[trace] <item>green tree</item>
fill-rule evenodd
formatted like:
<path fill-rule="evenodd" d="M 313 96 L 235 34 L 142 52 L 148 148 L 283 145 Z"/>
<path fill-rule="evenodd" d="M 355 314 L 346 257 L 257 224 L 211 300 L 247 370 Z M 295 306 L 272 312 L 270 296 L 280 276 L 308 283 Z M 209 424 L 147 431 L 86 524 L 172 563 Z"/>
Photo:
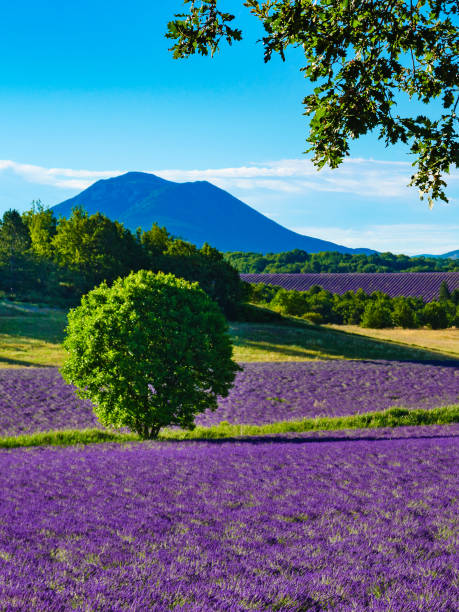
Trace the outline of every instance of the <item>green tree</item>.
<path fill-rule="evenodd" d="M 398 297 L 393 300 L 393 309 L 392 318 L 395 325 L 404 328 L 413 328 L 417 327 L 416 316 L 415 312 L 408 300 L 402 297 Z"/>
<path fill-rule="evenodd" d="M 361 317 L 365 307 L 365 302 L 358 302 L 355 298 L 355 293 L 352 291 L 346 291 L 343 295 L 335 294 L 333 295 L 334 305 L 334 310 L 337 316 L 338 323 L 351 324 L 359 324 L 361 320 Z"/>
<path fill-rule="evenodd" d="M 422 312 L 422 320 L 424 324 L 433 329 L 445 329 L 448 325 L 448 312 L 446 306 L 444 302 L 438 302 L 434 301 L 426 304 Z"/>
<path fill-rule="evenodd" d="M 56 232 L 52 244 L 56 261 L 63 268 L 63 280 L 73 285 L 74 295 L 78 297 L 104 280 L 111 282 L 119 276 L 127 275 L 130 271 L 140 269 L 144 262 L 141 246 L 131 232 L 123 227 L 121 223 L 111 220 L 99 213 L 90 216 L 80 207 L 75 207 L 69 219 L 63 218 L 59 219 Z"/>
<path fill-rule="evenodd" d="M 272 301 L 278 291 L 280 290 L 279 287 L 262 283 L 254 283 L 249 285 L 247 290 L 248 294 L 248 300 L 256 304 L 267 304 Z"/>
<path fill-rule="evenodd" d="M 374 328 L 379 329 L 391 327 L 393 326 L 391 311 L 386 302 L 377 298 L 376 300 L 368 302 L 363 313 L 361 324 L 362 327 L 367 328 Z"/>
<path fill-rule="evenodd" d="M 31 208 L 21 216 L 28 228 L 30 236 L 31 248 L 34 253 L 41 258 L 51 259 L 53 255 L 52 241 L 56 233 L 57 221 L 52 210 L 44 206 L 40 200 L 32 202 Z"/>
<path fill-rule="evenodd" d="M 199 282 L 200 286 L 218 303 L 227 317 L 235 319 L 238 315 L 240 302 L 244 299 L 246 291 L 238 273 L 217 249 L 206 243 L 199 249 L 193 244 L 182 239 L 172 237 L 166 229 L 154 223 L 151 230 L 139 234 L 141 243 L 146 257 L 144 268 L 150 269 L 156 272 L 160 271 L 174 274 L 187 280 Z"/>
<path fill-rule="evenodd" d="M 140 230 L 140 241 L 147 255 L 151 258 L 153 258 L 166 252 L 173 239 L 165 227 L 161 227 L 155 222 L 150 230 L 142 232 Z"/>
<path fill-rule="evenodd" d="M 278 53 L 284 61 L 288 47 L 302 48 L 306 64 L 301 68 L 306 78 L 317 86 L 304 98 L 305 114 L 311 117 L 307 141 L 315 163 L 319 168 L 327 164 L 335 169 L 349 153 L 349 142 L 375 130 L 387 146 L 400 142 L 409 145 L 417 167 L 410 183 L 420 189 L 421 199 L 425 193 L 431 206 L 434 199 L 446 200 L 444 176 L 453 164 L 457 166 L 459 156 L 456 109 L 459 101 L 458 34 L 454 20 L 459 10 L 455 0 L 240 0 L 263 25 L 265 32 L 263 40 L 265 63 Z M 174 58 L 184 58 L 196 53 L 214 55 L 222 40 L 230 43 L 243 39 L 241 30 L 231 25 L 235 16 L 220 10 L 222 0 L 183 0 L 190 6 L 187 13 L 175 15 L 175 19 L 169 23 L 167 37 L 175 41 L 172 49 Z M 397 101 L 404 96 L 416 100 L 425 112 L 416 116 L 397 114 Z M 442 109 L 439 113 L 428 104 L 433 100 L 438 100 Z"/>
<path fill-rule="evenodd" d="M 451 294 L 449 290 L 448 285 L 446 281 L 442 281 L 439 291 L 439 301 L 447 301 L 451 299 Z"/>
<path fill-rule="evenodd" d="M 283 314 L 297 316 L 301 316 L 308 312 L 307 298 L 304 292 L 293 290 L 286 290 L 281 288 L 277 292 L 271 302 L 271 305 L 274 309 Z"/>
<path fill-rule="evenodd" d="M 214 250 L 202 252 L 193 245 L 180 239 L 172 241 L 165 254 L 150 259 L 148 267 L 154 271 L 159 271 L 171 273 L 190 281 L 197 281 L 210 297 L 215 300 L 228 318 L 233 319 L 237 318 L 240 303 L 245 298 L 245 288 L 236 270 L 222 258 L 216 257 Z"/>
<path fill-rule="evenodd" d="M 239 366 L 231 360 L 232 349 L 226 321 L 218 307 L 196 283 L 191 283 L 171 275 L 142 270 L 119 279 L 109 288 L 105 282 L 83 297 L 80 306 L 70 311 L 66 337 L 64 344 L 69 356 L 62 369 L 65 380 L 77 386 L 79 396 L 93 400 L 95 413 L 104 426 L 126 427 L 149 439 L 157 436 L 161 427 L 175 425 L 190 429 L 194 427 L 194 416 L 207 409 L 216 409 L 218 396 L 227 396 Z"/>
<path fill-rule="evenodd" d="M 321 289 L 321 290 L 310 295 L 306 291 L 307 299 L 307 310 L 308 314 L 313 313 L 320 315 L 320 319 L 315 317 L 316 322 L 333 323 L 339 323 L 341 318 L 334 310 L 334 303 L 333 294 L 328 291 Z"/>
<path fill-rule="evenodd" d="M 208 261 L 219 262 L 224 261 L 224 256 L 219 250 L 205 242 L 199 250 L 199 253 L 210 260 Z"/>
<path fill-rule="evenodd" d="M 32 262 L 29 254 L 30 244 L 30 237 L 28 229 L 21 216 L 17 210 L 11 209 L 4 213 L 0 223 L 0 267 L 2 270 L 2 281 L 4 289 L 12 293 L 19 291 L 28 285 L 31 280 L 31 270 Z"/>
<path fill-rule="evenodd" d="M 194 256 L 198 254 L 198 250 L 196 246 L 189 242 L 179 238 L 176 238 L 170 242 L 165 253 L 165 254 L 173 256 L 190 257 Z"/>
<path fill-rule="evenodd" d="M 356 292 L 346 292 L 348 295 L 349 293 L 353 294 L 351 299 L 352 301 L 352 306 L 349 311 L 349 318 L 347 322 L 350 324 L 360 324 L 363 316 L 364 311 L 367 305 L 370 298 L 363 290 L 364 289 L 359 288 Z"/>
<path fill-rule="evenodd" d="M 29 283 L 28 297 L 33 297 L 41 301 L 52 300 L 54 305 L 59 301 L 61 290 L 59 283 L 61 275 L 54 257 L 53 241 L 57 230 L 57 221 L 51 209 L 44 206 L 41 201 L 37 200 L 32 202 L 31 208 L 22 214 L 22 218 L 28 229 L 30 237 L 30 254 L 33 260 L 34 276 L 34 282 Z"/>
<path fill-rule="evenodd" d="M 459 328 L 459 305 L 456 306 L 456 311 L 452 324 L 453 325 L 457 328 Z"/>
<path fill-rule="evenodd" d="M 225 254 L 225 259 L 235 267 L 240 273 L 276 273 L 299 272 L 303 273 L 318 272 L 363 272 L 367 271 L 376 272 L 426 271 L 459 271 L 459 260 L 435 258 L 415 257 L 411 258 L 406 256 L 386 253 L 376 255 L 353 254 L 333 252 L 327 252 L 308 254 L 300 250 L 294 250 L 289 252 L 263 255 L 252 253 L 245 253 L 237 252 Z"/>

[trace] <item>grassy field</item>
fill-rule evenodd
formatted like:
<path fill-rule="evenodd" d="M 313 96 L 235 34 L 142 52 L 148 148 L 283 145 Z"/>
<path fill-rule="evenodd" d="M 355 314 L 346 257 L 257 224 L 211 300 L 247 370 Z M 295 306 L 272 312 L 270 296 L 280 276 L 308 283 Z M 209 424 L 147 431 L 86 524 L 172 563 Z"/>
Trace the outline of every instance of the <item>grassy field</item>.
<path fill-rule="evenodd" d="M 232 323 L 231 332 L 233 338 L 235 359 L 239 361 L 299 361 L 315 359 L 371 359 L 424 361 L 454 358 L 459 356 L 445 349 L 437 348 L 426 339 L 423 348 L 414 347 L 395 341 L 369 337 L 348 328 L 317 326 L 293 319 L 286 319 L 283 324 Z M 431 333 L 431 330 L 418 330 L 421 337 L 423 331 Z"/>
<path fill-rule="evenodd" d="M 316 431 L 340 431 L 352 429 L 371 429 L 431 425 L 453 425 L 459 421 L 459 405 L 450 405 L 426 410 L 422 409 L 412 410 L 396 407 L 383 411 L 339 417 L 325 417 L 307 418 L 297 421 L 280 421 L 264 425 L 232 424 L 223 421 L 210 427 L 198 426 L 192 430 L 185 430 L 177 428 L 164 428 L 157 439 L 162 441 L 235 439 L 239 437 L 311 432 Z M 11 436 L 0 436 L 0 448 L 16 448 L 48 445 L 59 446 L 82 445 L 110 442 L 124 443 L 142 440 L 137 434 L 130 432 L 121 432 L 114 430 L 85 429 L 81 430 L 58 430 Z"/>
<path fill-rule="evenodd" d="M 67 320 L 65 311 L 45 309 L 29 309 L 20 305 L 10 305 L 0 304 L 0 367 L 49 366 L 59 366 L 63 361 L 65 353 L 61 345 Z"/>
<path fill-rule="evenodd" d="M 425 361 L 459 357 L 457 330 L 366 330 L 356 327 L 342 327 L 336 328 L 312 325 L 292 318 L 286 319 L 280 324 L 232 323 L 230 329 L 234 344 L 234 358 L 238 361 L 300 361 L 320 359 L 376 359 Z M 49 366 L 60 366 L 66 356 L 61 344 L 66 324 L 66 315 L 64 311 L 2 304 L 0 308 L 0 367 Z M 411 343 L 407 338 L 413 334 Z"/>
<path fill-rule="evenodd" d="M 437 351 L 454 356 L 459 358 L 459 329 L 453 328 L 439 330 L 421 329 L 404 329 L 400 328 L 390 329 L 368 329 L 353 325 L 345 326 L 333 326 L 327 326 L 328 328 L 341 330 L 355 334 L 398 344 L 405 344 L 413 347 Z"/>

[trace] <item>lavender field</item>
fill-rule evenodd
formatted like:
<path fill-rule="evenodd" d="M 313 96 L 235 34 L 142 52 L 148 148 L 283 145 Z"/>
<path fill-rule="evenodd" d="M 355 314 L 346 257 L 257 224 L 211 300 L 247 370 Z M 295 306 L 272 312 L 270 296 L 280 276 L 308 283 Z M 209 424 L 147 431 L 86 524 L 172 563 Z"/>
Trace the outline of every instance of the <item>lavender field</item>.
<path fill-rule="evenodd" d="M 310 435 L 244 442 L 143 443 L 124 447 L 117 445 L 3 451 L 0 456 L 0 609 L 5 610 L 221 610 L 364 610 L 451 611 L 459 609 L 457 539 L 459 453 L 459 430 L 457 426 L 403 430 L 379 433 L 380 439 L 365 438 L 365 432 L 356 432 L 346 440 L 334 440 Z"/>
<path fill-rule="evenodd" d="M 356 611 L 452 612 L 459 608 L 459 567 L 458 556 L 459 424 L 447 426 L 407 427 L 278 435 L 227 441 L 154 442 L 0 450 L 0 611 L 63 611 L 225 610 Z M 315 416 L 338 416 L 385 409 L 396 404 L 410 408 L 427 408 L 459 402 L 459 370 L 455 362 L 333 361 L 246 363 L 228 398 L 220 399 L 218 411 L 198 416 L 197 423 L 209 425 L 223 421 L 258 424 Z M 98 426 L 90 402 L 78 400 L 72 387 L 65 384 L 56 368 L 0 370 L 0 435 Z"/>
<path fill-rule="evenodd" d="M 209 425 L 225 420 L 235 423 L 263 424 L 280 420 L 293 420 L 305 417 L 327 416 L 332 417 L 386 409 L 394 405 L 410 408 L 433 408 L 437 406 L 459 402 L 459 369 L 457 363 L 429 364 L 407 362 L 334 360 L 330 361 L 269 363 L 252 363 L 244 365 L 244 371 L 238 375 L 235 385 L 229 397 L 220 401 L 218 412 L 205 414 L 198 419 L 198 423 Z"/>
<path fill-rule="evenodd" d="M 450 291 L 459 288 L 459 272 L 403 272 L 389 273 L 264 273 L 240 274 L 243 280 L 250 283 L 265 283 L 285 288 L 290 290 L 307 291 L 314 285 L 318 285 L 331 292 L 342 295 L 347 291 L 356 291 L 361 288 L 368 294 L 378 290 L 392 297 L 401 296 L 412 296 L 421 297 L 428 302 L 438 299 L 440 286 L 443 281 L 447 283 Z"/>
<path fill-rule="evenodd" d="M 317 416 L 339 416 L 384 409 L 396 405 L 412 408 L 430 408 L 459 402 L 459 370 L 454 362 L 434 364 L 380 361 L 375 362 L 334 360 L 296 363 L 249 363 L 244 365 L 244 371 L 238 374 L 235 385 L 228 398 L 220 399 L 218 411 L 201 415 L 196 419 L 198 424 L 211 425 L 224 420 L 233 423 L 261 424 L 284 420 L 291 420 Z M 0 435 L 10 435 L 55 429 L 84 428 L 98 426 L 90 402 L 77 399 L 71 386 L 66 385 L 55 368 L 0 370 Z"/>

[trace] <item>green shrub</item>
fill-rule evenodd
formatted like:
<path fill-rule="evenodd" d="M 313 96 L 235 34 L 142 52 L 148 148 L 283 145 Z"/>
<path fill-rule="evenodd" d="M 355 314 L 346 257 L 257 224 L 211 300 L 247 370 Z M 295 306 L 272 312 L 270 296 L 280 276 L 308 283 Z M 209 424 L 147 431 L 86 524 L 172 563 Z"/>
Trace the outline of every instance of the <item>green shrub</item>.
<path fill-rule="evenodd" d="M 246 299 L 251 302 L 259 304 L 268 303 L 274 298 L 279 290 L 279 287 L 266 284 L 262 283 L 244 283 L 249 286 L 246 290 Z"/>
<path fill-rule="evenodd" d="M 270 304 L 273 308 L 286 315 L 301 316 L 307 311 L 307 298 L 304 292 L 293 290 L 289 290 L 279 289 Z"/>
<path fill-rule="evenodd" d="M 70 311 L 65 344 L 69 356 L 62 369 L 65 380 L 77 386 L 79 397 L 91 399 L 95 406 L 94 411 L 104 426 L 127 427 L 144 438 L 155 438 L 162 426 L 175 425 L 190 429 L 194 428 L 194 415 L 217 406 L 217 396 L 227 396 L 239 366 L 231 360 L 232 350 L 226 320 L 217 305 L 198 285 L 173 276 L 143 270 L 115 281 L 111 288 L 104 283 L 83 297 L 80 306 Z"/>
<path fill-rule="evenodd" d="M 360 288 L 356 292 L 350 291 L 345 292 L 343 295 L 335 294 L 333 296 L 333 309 L 337 316 L 337 322 L 346 324 L 357 325 L 361 323 L 364 310 L 366 305 L 371 298 Z"/>
<path fill-rule="evenodd" d="M 304 292 L 307 297 L 306 310 L 307 313 L 318 313 L 321 317 L 321 322 L 332 323 L 341 322 L 341 318 L 334 310 L 334 305 L 333 294 L 325 290 L 315 290 L 312 294 L 312 290 L 316 288 L 313 286 L 308 292 Z"/>
<path fill-rule="evenodd" d="M 438 302 L 434 301 L 426 304 L 422 312 L 422 320 L 424 324 L 433 329 L 445 329 L 448 325 L 448 312 L 445 304 Z"/>
<path fill-rule="evenodd" d="M 397 326 L 405 328 L 413 328 L 417 327 L 416 315 L 414 310 L 405 299 L 401 298 L 401 299 L 394 300 L 394 307 L 392 315 L 393 323 Z"/>
<path fill-rule="evenodd" d="M 307 320 L 312 323 L 317 324 L 321 324 L 323 321 L 323 316 L 318 312 L 308 312 L 303 315 L 302 316 L 303 319 Z"/>
<path fill-rule="evenodd" d="M 379 329 L 393 326 L 391 312 L 388 306 L 381 300 L 375 300 L 366 304 L 361 323 L 362 327 Z"/>

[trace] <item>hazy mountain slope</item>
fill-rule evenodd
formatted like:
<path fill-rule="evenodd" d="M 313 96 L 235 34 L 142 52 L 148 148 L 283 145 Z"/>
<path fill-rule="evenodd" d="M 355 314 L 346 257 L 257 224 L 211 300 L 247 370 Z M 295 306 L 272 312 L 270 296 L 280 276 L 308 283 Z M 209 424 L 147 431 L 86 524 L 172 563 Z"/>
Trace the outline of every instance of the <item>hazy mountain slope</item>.
<path fill-rule="evenodd" d="M 457 250 L 451 251 L 447 253 L 439 255 L 424 254 L 419 256 L 432 258 L 449 259 L 447 258 L 455 260 L 459 259 L 459 249 Z"/>
<path fill-rule="evenodd" d="M 149 229 L 154 222 L 166 227 L 174 236 L 179 236 L 200 246 L 205 241 L 223 251 L 282 252 L 297 248 L 311 252 L 328 251 L 351 252 L 374 252 L 369 249 L 352 249 L 330 242 L 298 234 L 274 222 L 225 191 L 207 182 L 175 183 L 147 173 L 130 172 L 121 176 L 97 182 L 76 196 L 53 207 L 55 215 L 69 216 L 73 206 L 80 205 L 91 214 L 99 211 L 112 219 L 118 220 L 131 230 L 138 228 Z"/>

